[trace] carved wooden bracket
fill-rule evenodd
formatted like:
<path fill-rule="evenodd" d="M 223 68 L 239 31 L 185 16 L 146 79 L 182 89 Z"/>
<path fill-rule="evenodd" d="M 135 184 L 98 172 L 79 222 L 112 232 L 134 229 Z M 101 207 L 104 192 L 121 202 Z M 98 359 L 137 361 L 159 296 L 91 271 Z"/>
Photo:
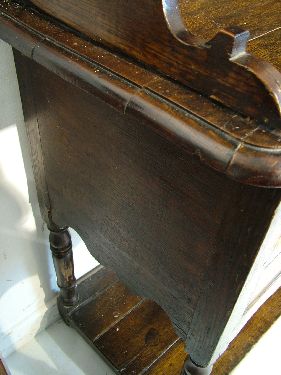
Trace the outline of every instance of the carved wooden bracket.
<path fill-rule="evenodd" d="M 63 22 L 89 36 L 99 42 L 124 53 L 207 96 L 216 101 L 245 115 L 272 125 L 281 126 L 281 73 L 270 64 L 247 53 L 246 48 L 250 33 L 236 27 L 232 27 L 219 31 L 211 41 L 205 41 L 189 32 L 184 25 L 179 8 L 179 0 L 142 0 L 141 5 L 138 0 L 85 0 L 82 4 L 74 0 L 33 0 L 32 3 Z"/>

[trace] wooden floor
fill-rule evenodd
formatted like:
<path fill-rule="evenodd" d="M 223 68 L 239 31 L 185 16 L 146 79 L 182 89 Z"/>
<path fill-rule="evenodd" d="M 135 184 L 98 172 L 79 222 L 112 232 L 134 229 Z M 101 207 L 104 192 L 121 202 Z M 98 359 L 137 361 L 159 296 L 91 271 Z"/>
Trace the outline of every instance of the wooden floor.
<path fill-rule="evenodd" d="M 80 299 L 81 303 L 75 309 L 64 311 L 65 318 L 71 326 L 78 330 L 81 335 L 102 354 L 105 359 L 111 364 L 116 374 L 129 375 L 164 375 L 179 375 L 187 355 L 184 350 L 184 345 L 175 334 L 172 326 L 167 316 L 161 308 L 154 303 L 131 294 L 123 284 L 119 282 L 115 274 L 101 267 L 98 272 L 92 274 L 81 282 L 79 286 Z M 266 302 L 245 327 L 238 337 L 233 341 L 229 348 L 216 364 L 211 374 L 226 375 L 238 364 L 253 345 L 281 314 L 281 292 L 280 290 Z"/>
<path fill-rule="evenodd" d="M 7 375 L 7 373 L 1 360 L 0 361 L 0 375 Z"/>

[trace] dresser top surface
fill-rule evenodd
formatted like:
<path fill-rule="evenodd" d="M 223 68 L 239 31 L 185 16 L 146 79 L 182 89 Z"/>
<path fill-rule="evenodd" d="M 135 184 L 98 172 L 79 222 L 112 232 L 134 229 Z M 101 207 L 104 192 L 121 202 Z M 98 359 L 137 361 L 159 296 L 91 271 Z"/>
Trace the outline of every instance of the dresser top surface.
<path fill-rule="evenodd" d="M 208 40 L 212 38 L 222 29 L 233 26 L 237 26 L 250 31 L 250 40 L 248 46 L 248 51 L 272 64 L 281 71 L 281 0 L 235 0 L 231 1 L 219 0 L 164 0 L 163 3 L 167 3 L 171 7 L 179 7 L 181 16 L 186 27 L 193 34 Z M 55 1 L 33 0 L 33 3 L 54 16 L 56 16 L 64 21 L 69 22 L 67 14 L 73 12 L 72 18 L 78 29 L 89 34 L 93 37 L 90 26 L 88 28 L 78 20 L 79 14 L 83 15 L 83 9 L 88 8 L 89 13 L 94 12 L 99 1 L 93 0 L 88 0 L 78 3 L 74 1 L 64 0 Z"/>
<path fill-rule="evenodd" d="M 242 182 L 257 185 L 277 187 L 281 186 L 281 157 L 281 129 L 275 128 L 271 129 L 236 112 L 223 106 L 218 105 L 211 100 L 186 87 L 131 61 L 126 58 L 78 36 L 45 18 L 33 11 L 9 4 L 5 1 L 0 3 L 0 36 L 20 51 L 65 79 L 87 91 L 92 92 L 120 111 L 143 117 L 165 135 L 176 139 L 190 151 L 199 155 L 203 162 L 220 171 Z"/>
<path fill-rule="evenodd" d="M 247 116 L 257 119 L 281 124 L 281 71 L 280 52 L 281 2 L 273 0 L 259 1 L 246 1 L 236 0 L 229 2 L 221 0 L 201 1 L 171 0 L 143 0 L 140 8 L 138 0 L 107 0 L 86 0 L 79 2 L 72 0 L 32 0 L 31 3 L 48 14 L 95 41 L 104 45 L 156 70 L 214 100 Z"/>
<path fill-rule="evenodd" d="M 271 63 L 281 71 L 281 0 L 235 0 L 231 1 L 219 0 L 180 0 L 179 2 L 182 15 L 187 28 L 195 34 L 201 35 L 206 39 L 212 38 L 220 29 L 235 25 L 250 31 L 250 41 L 248 45 L 248 51 L 261 58 Z"/>

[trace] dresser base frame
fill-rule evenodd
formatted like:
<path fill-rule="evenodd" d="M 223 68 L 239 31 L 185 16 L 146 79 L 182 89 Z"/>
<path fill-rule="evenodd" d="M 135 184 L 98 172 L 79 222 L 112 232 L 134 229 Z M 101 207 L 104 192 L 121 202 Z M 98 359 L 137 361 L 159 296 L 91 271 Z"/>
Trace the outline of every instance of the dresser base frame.
<path fill-rule="evenodd" d="M 281 290 L 277 291 L 257 312 L 230 345 L 228 349 L 216 363 L 213 369 L 209 368 L 204 369 L 196 366 L 191 362 L 186 353 L 184 343 L 176 335 L 168 317 L 159 306 L 152 302 L 132 294 L 118 279 L 115 273 L 101 266 L 100 266 L 78 280 L 78 288 L 79 301 L 73 306 L 65 305 L 60 295 L 58 299 L 58 306 L 62 317 L 66 323 L 77 331 L 106 361 L 113 369 L 116 374 L 133 374 L 157 375 L 161 374 L 170 375 L 198 375 L 228 373 L 242 360 L 245 355 L 280 315 Z"/>

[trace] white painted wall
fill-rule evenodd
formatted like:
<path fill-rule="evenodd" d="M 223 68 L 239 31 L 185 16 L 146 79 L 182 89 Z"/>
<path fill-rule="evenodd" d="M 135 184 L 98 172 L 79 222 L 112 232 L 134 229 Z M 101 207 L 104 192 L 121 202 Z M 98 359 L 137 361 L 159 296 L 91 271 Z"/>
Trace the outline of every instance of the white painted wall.
<path fill-rule="evenodd" d="M 36 333 L 58 319 L 55 296 L 57 292 L 56 280 L 48 244 L 48 232 L 40 216 L 25 131 L 19 91 L 11 47 L 0 40 L 0 356 L 5 357 L 35 336 Z M 96 261 L 90 256 L 80 238 L 72 231 L 76 272 L 77 278 L 98 265 Z"/>

